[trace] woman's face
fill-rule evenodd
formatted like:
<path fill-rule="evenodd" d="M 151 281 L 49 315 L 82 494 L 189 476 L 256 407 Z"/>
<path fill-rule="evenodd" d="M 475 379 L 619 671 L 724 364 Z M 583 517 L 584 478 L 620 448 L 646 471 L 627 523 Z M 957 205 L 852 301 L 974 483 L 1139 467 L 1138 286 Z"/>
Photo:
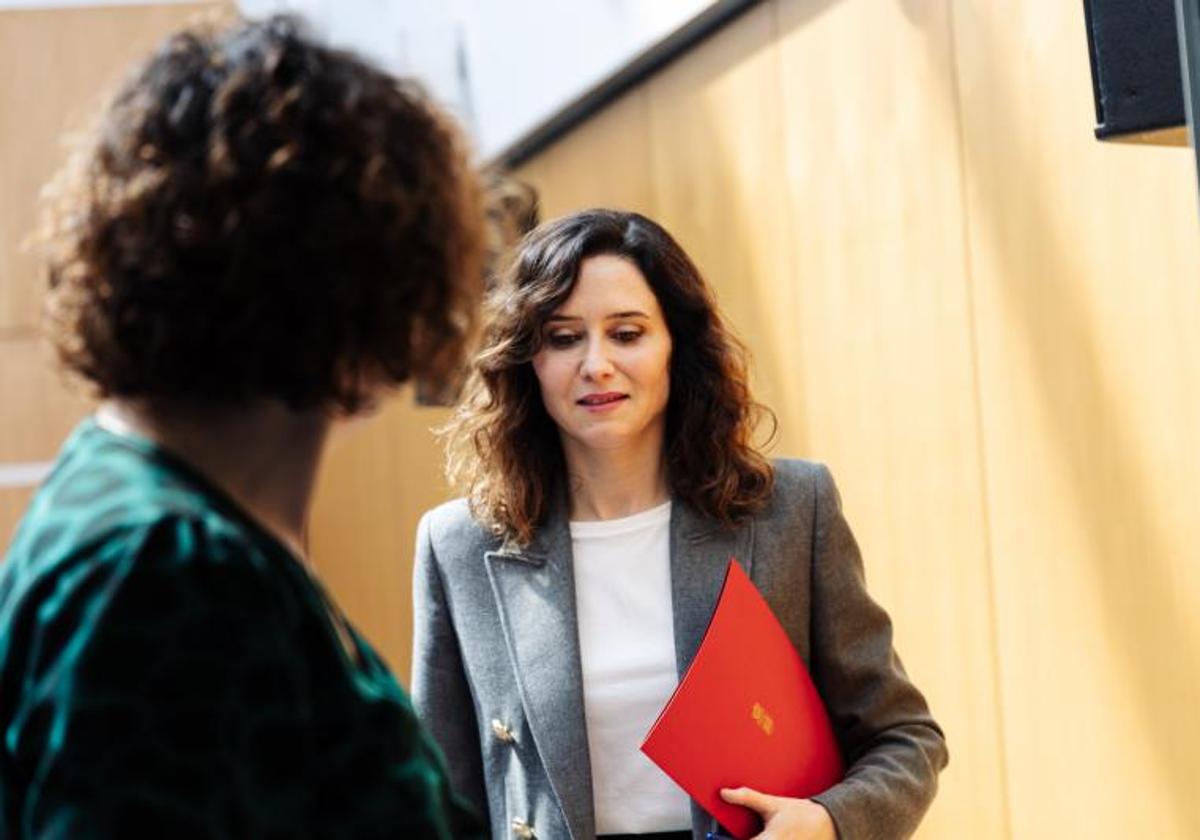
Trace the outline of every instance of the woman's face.
<path fill-rule="evenodd" d="M 673 344 L 657 300 L 639 269 L 630 261 L 620 256 L 601 254 L 586 258 L 581 264 L 579 276 L 571 295 L 543 324 L 543 345 L 532 361 L 547 411 L 558 425 L 568 458 L 574 453 L 591 455 L 625 449 L 657 452 L 661 450 L 669 391 L 669 364 Z"/>

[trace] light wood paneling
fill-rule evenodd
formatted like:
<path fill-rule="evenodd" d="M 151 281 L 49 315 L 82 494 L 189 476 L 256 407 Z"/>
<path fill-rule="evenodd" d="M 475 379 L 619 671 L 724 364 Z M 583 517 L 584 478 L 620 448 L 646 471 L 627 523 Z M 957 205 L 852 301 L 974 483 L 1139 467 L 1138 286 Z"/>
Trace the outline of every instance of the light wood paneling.
<path fill-rule="evenodd" d="M 558 217 L 572 211 L 593 207 L 610 207 L 652 213 L 653 207 L 649 145 L 648 103 L 644 87 L 638 87 L 587 120 L 586 129 L 569 133 L 518 169 L 516 174 L 538 189 L 543 220 Z"/>
<path fill-rule="evenodd" d="M 416 525 L 422 513 L 450 497 L 443 477 L 441 451 L 430 429 L 448 420 L 449 410 L 413 406 L 408 389 L 385 405 L 378 416 L 351 421 L 336 430 L 321 473 L 310 525 L 309 543 L 314 562 L 338 604 L 391 665 L 394 672 L 406 682 L 410 670 L 412 629 L 411 581 Z"/>
<path fill-rule="evenodd" d="M 203 12 L 225 7 L 226 3 L 212 3 L 118 6 L 0 11 L 0 115 L 0 194 L 5 198 L 0 204 L 0 329 L 33 325 L 37 320 L 41 296 L 40 278 L 35 258 L 22 246 L 36 221 L 36 199 L 42 184 L 64 160 L 63 131 L 83 127 L 101 105 L 105 94 L 123 77 L 131 60 L 141 56 L 164 35 Z"/>
<path fill-rule="evenodd" d="M 1194 765 L 1200 744 L 1200 517 L 1196 499 L 1200 478 L 1200 269 L 1195 174 L 1188 151 L 1100 144 L 1091 139 L 1093 116 L 1083 8 L 1077 3 L 958 1 L 955 14 L 963 108 L 971 261 L 976 293 L 982 397 L 1013 829 L 1014 837 L 1200 837 Z"/>
<path fill-rule="evenodd" d="M 778 3 L 788 202 L 794 275 L 777 282 L 781 299 L 794 287 L 789 316 L 796 332 L 811 455 L 831 463 L 865 557 L 870 588 L 894 617 L 898 650 L 946 730 L 952 758 L 938 798 L 921 831 L 921 837 L 1005 837 L 1006 833 L 1002 732 L 998 715 L 982 478 L 963 235 L 962 194 L 949 11 L 947 2 L 881 4 L 865 0 L 844 0 L 821 9 L 807 0 Z"/>
<path fill-rule="evenodd" d="M 776 411 L 780 420 L 777 453 L 804 453 L 803 366 L 799 364 L 799 337 L 795 328 L 797 298 L 789 273 L 787 194 L 780 187 L 784 161 L 779 66 L 772 4 L 765 4 L 753 9 L 647 84 L 650 110 L 651 179 L 656 217 L 690 254 L 715 290 L 731 326 L 752 347 L 754 384 L 757 397 Z"/>

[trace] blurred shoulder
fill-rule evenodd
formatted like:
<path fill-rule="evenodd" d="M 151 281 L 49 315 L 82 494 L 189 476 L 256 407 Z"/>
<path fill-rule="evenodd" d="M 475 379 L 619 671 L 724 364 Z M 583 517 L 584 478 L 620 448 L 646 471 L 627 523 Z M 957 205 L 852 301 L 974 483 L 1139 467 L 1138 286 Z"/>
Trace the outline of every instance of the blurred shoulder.
<path fill-rule="evenodd" d="M 132 581 L 173 581 L 184 587 L 190 584 L 203 584 L 199 590 L 208 595 L 227 593 L 230 586 L 270 589 L 272 580 L 280 575 L 278 555 L 285 549 L 274 547 L 266 536 L 251 535 L 246 528 L 214 516 L 199 516 L 189 512 L 162 510 L 157 515 L 117 520 L 85 530 L 85 539 L 74 539 L 32 528 L 29 541 L 13 551 L 5 576 L 14 596 L 31 589 L 51 589 L 61 594 L 76 588 L 92 597 L 113 598 Z M 182 600 L 195 600 L 193 595 L 181 595 Z M 178 588 L 170 585 L 163 594 Z"/>
<path fill-rule="evenodd" d="M 236 629 L 275 627 L 270 615 L 291 621 L 298 613 L 289 587 L 279 585 L 284 578 L 275 560 L 252 541 L 210 519 L 165 511 L 157 517 L 113 524 L 88 541 L 48 543 L 42 552 L 37 538 L 9 561 L 0 576 L 0 636 L 21 641 L 11 646 L 0 645 L 0 667 L 6 679 L 33 669 L 48 669 L 61 659 L 83 655 L 84 647 L 114 639 L 136 640 L 145 644 L 140 657 L 176 655 L 185 643 L 197 648 L 221 633 L 226 637 Z"/>

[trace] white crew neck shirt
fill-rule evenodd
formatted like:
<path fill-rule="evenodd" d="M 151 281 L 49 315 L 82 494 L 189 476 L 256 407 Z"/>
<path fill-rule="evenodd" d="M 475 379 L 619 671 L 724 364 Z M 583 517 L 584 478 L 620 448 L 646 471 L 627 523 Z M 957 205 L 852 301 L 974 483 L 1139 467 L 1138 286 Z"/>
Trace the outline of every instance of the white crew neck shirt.
<path fill-rule="evenodd" d="M 671 502 L 621 519 L 570 523 L 586 720 L 597 834 L 614 834 L 691 830 L 689 797 L 638 749 L 640 744 L 678 683 L 671 597 L 669 537 Z"/>

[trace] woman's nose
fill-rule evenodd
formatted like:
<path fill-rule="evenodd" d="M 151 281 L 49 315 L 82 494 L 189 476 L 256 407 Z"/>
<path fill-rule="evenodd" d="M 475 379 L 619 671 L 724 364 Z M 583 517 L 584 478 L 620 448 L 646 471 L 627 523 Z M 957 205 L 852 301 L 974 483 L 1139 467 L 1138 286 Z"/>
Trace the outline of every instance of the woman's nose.
<path fill-rule="evenodd" d="M 613 365 L 604 347 L 603 342 L 593 341 L 588 344 L 586 354 L 582 363 L 581 374 L 587 379 L 595 380 L 605 378 L 611 375 L 613 371 Z"/>

